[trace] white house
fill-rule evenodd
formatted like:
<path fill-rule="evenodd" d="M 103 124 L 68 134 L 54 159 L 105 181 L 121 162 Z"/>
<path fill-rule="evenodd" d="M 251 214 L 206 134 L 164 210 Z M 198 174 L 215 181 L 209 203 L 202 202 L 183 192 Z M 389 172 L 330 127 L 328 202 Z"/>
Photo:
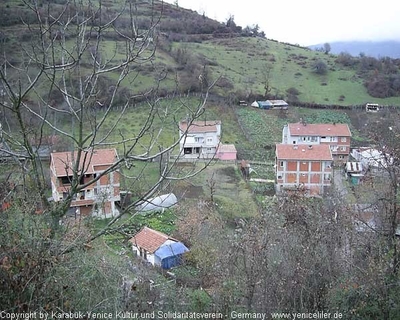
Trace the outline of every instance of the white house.
<path fill-rule="evenodd" d="M 221 121 L 192 121 L 194 122 L 181 121 L 179 124 L 180 150 L 181 155 L 186 158 L 200 158 L 209 159 L 214 157 L 220 144 L 221 130 Z"/>

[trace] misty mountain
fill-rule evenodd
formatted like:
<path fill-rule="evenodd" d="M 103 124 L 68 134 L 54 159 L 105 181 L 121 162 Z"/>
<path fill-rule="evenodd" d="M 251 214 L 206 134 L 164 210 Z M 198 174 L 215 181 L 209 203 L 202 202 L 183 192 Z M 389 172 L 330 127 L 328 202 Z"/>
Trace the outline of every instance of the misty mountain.
<path fill-rule="evenodd" d="M 400 41 L 383 41 L 379 42 L 371 41 L 344 41 L 342 42 L 330 42 L 331 50 L 330 52 L 334 54 L 338 54 L 342 52 L 346 52 L 354 56 L 358 56 L 361 52 L 368 56 L 377 57 L 375 58 L 383 57 L 400 58 Z M 313 45 L 308 48 L 315 49 L 323 47 L 323 44 Z"/>

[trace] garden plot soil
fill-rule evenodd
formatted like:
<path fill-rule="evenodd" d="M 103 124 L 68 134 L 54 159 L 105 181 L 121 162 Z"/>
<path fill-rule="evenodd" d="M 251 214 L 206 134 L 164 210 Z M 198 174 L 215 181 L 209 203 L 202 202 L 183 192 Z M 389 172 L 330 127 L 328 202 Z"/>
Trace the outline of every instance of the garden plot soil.
<path fill-rule="evenodd" d="M 235 170 L 234 166 L 210 166 L 197 177 L 195 182 L 191 179 L 190 179 L 177 182 L 174 187 L 174 192 L 179 200 L 186 199 L 200 199 L 209 196 L 209 192 L 207 180 L 210 180 L 214 172 L 214 178 L 217 182 L 218 188 L 221 188 L 221 185 L 228 185 L 233 186 L 237 184 L 240 179 L 237 174 Z"/>

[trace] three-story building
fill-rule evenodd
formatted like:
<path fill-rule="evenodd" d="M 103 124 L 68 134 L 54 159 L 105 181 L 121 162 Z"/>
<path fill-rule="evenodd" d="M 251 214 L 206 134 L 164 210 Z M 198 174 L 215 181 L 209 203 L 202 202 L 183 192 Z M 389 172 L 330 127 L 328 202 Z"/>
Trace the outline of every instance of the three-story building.
<path fill-rule="evenodd" d="M 284 126 L 283 130 L 282 139 L 282 144 L 299 145 L 328 145 L 332 153 L 333 160 L 337 163 L 343 163 L 348 161 L 350 151 L 351 133 L 347 124 L 308 124 L 304 122 L 297 123 L 292 123 Z"/>
<path fill-rule="evenodd" d="M 330 187 L 332 178 L 332 164 L 333 158 L 329 145 L 324 144 L 304 145 L 306 144 L 276 144 L 276 161 L 275 165 L 276 171 L 276 192 L 287 190 L 294 190 L 300 187 L 304 189 L 310 194 L 319 194 L 323 193 L 325 187 Z"/>
<path fill-rule="evenodd" d="M 50 171 L 53 200 L 57 202 L 61 201 L 67 197 L 70 191 L 74 170 L 80 175 L 80 185 L 86 185 L 78 194 L 74 196 L 71 206 L 77 215 L 92 215 L 105 218 L 113 216 L 119 213 L 115 203 L 120 201 L 120 176 L 118 170 L 113 170 L 105 174 L 103 173 L 107 170 L 119 159 L 115 149 L 100 149 L 94 150 L 90 150 L 82 152 L 79 164 L 76 170 L 77 156 L 77 152 L 59 152 L 51 153 Z M 88 183 L 98 177 L 96 181 L 88 185 Z"/>

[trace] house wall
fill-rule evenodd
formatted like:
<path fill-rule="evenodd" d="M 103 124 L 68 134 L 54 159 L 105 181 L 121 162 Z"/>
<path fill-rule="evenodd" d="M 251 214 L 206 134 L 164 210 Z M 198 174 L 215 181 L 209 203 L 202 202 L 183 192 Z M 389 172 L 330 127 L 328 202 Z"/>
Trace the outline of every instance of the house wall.
<path fill-rule="evenodd" d="M 146 253 L 147 259 L 145 260 L 153 265 L 155 265 L 155 257 L 153 253 L 149 253 L 148 250 Z M 139 258 L 144 259 L 141 255 L 140 248 L 133 244 L 132 245 L 132 249 L 134 254 L 136 254 Z"/>
<path fill-rule="evenodd" d="M 221 160 L 228 160 L 226 161 L 232 160 L 236 160 L 237 158 L 237 153 L 235 152 L 222 152 L 217 154 L 217 158 Z"/>
<path fill-rule="evenodd" d="M 116 201 L 120 201 L 120 175 L 118 171 L 114 171 L 102 177 L 94 183 L 88 186 L 78 194 L 76 195 L 76 199 L 71 202 L 71 207 L 79 207 L 78 212 L 85 215 L 89 214 L 93 214 L 93 216 L 104 218 L 108 218 L 117 215 L 119 212 L 115 204 Z M 69 188 L 69 185 L 63 185 L 61 178 L 57 178 L 55 175 L 54 165 L 51 169 L 51 177 L 52 193 L 54 201 L 61 201 L 63 198 L 63 192 L 68 192 Z M 83 182 L 86 183 L 93 179 L 96 175 L 101 173 L 109 167 L 107 166 L 97 166 L 96 169 L 99 169 L 94 174 L 86 175 Z"/>
<path fill-rule="evenodd" d="M 221 130 L 221 125 L 216 125 L 218 131 L 214 132 L 188 133 L 186 137 L 182 137 L 184 133 L 181 131 L 179 132 L 180 136 L 180 156 L 186 158 L 212 158 L 215 156 L 218 146 L 220 142 Z M 191 148 L 193 152 L 190 154 L 185 154 L 184 148 Z M 199 148 L 200 152 L 198 153 L 194 152 L 195 148 Z"/>
<path fill-rule="evenodd" d="M 347 162 L 349 158 L 350 150 L 351 137 L 347 136 L 299 136 L 291 133 L 287 125 L 283 127 L 282 136 L 282 143 L 287 144 L 300 144 L 305 145 L 328 144 L 331 150 L 333 159 L 336 162 Z"/>
<path fill-rule="evenodd" d="M 296 161 L 289 161 L 278 159 L 276 157 L 276 190 L 279 192 L 286 188 L 292 188 L 301 185 L 303 185 L 313 193 L 322 193 L 324 188 L 331 185 L 332 176 L 331 175 L 332 170 L 330 161 L 321 161 L 317 160 L 313 161 L 306 161 L 302 160 Z"/>

